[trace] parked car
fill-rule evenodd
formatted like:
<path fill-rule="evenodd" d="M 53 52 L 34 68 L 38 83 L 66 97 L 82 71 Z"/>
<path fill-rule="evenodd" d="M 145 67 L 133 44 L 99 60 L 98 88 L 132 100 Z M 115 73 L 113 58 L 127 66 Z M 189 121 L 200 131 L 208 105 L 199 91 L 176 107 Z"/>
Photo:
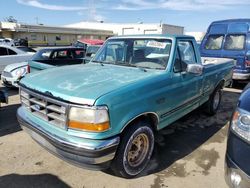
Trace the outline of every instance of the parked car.
<path fill-rule="evenodd" d="M 19 63 L 14 63 L 6 66 L 1 74 L 1 78 L 3 85 L 5 85 L 7 87 L 18 87 L 19 80 L 23 77 L 29 72 L 28 62 L 21 62 Z M 25 46 L 17 46 L 16 48 L 22 51 L 32 55 L 36 52 L 35 50 L 29 47 Z"/>
<path fill-rule="evenodd" d="M 45 48 L 38 51 L 32 58 L 28 63 L 30 68 L 30 72 L 38 71 L 53 67 L 60 66 L 71 65 L 84 63 L 85 50 L 74 47 L 55 47 L 53 48 Z"/>
<path fill-rule="evenodd" d="M 250 78 L 250 36 L 249 32 L 250 26 L 250 19 L 233 19 L 227 20 L 217 21 L 213 22 L 209 27 L 205 36 L 201 44 L 201 56 L 218 57 L 233 58 L 236 62 L 234 69 L 233 79 L 236 81 L 241 81 L 248 82 Z"/>
<path fill-rule="evenodd" d="M 250 83 L 245 88 L 240 97 L 238 102 L 237 107 L 234 112 L 231 120 L 228 134 L 227 147 L 225 163 L 225 176 L 227 184 L 232 188 L 250 188 L 250 157 L 249 159 L 250 153 L 250 99 L 249 101 L 250 93 Z"/>
<path fill-rule="evenodd" d="M 207 113 L 211 115 L 215 114 L 219 107 L 222 95 L 221 88 L 231 80 L 233 64 L 233 60 L 216 58 L 201 58 L 194 38 L 186 36 L 158 35 L 139 35 L 137 36 L 123 36 L 109 38 L 90 63 L 85 65 L 65 66 L 27 75 L 20 81 L 20 96 L 22 105 L 18 110 L 17 115 L 19 123 L 36 141 L 51 152 L 69 162 L 91 169 L 102 169 L 110 167 L 119 176 L 131 178 L 139 174 L 147 165 L 151 157 L 154 148 L 155 132 L 167 126 L 202 105 L 206 106 Z"/>
<path fill-rule="evenodd" d="M 21 78 L 23 78 L 26 74 L 30 72 L 29 70 L 28 63 L 29 62 L 22 62 L 20 63 L 16 63 L 8 65 L 4 68 L 4 70 L 1 75 L 1 79 L 4 86 L 5 85 L 7 87 L 19 87 L 18 84 Z"/>
<path fill-rule="evenodd" d="M 0 45 L 6 45 L 11 46 L 15 46 L 14 41 L 12 39 L 8 38 L 0 38 Z"/>
<path fill-rule="evenodd" d="M 89 63 L 90 61 L 95 55 L 99 49 L 100 49 L 101 45 L 92 45 L 88 46 L 86 50 L 86 54 L 84 60 L 85 63 Z"/>
<path fill-rule="evenodd" d="M 83 39 L 77 40 L 78 41 L 74 43 L 73 46 L 76 47 L 83 48 L 86 52 L 87 47 L 91 45 L 103 45 L 104 43 L 104 41 L 99 39 L 87 39 L 81 38 Z"/>
<path fill-rule="evenodd" d="M 27 61 L 32 57 L 34 53 L 27 53 L 21 50 L 14 47 L 13 47 L 6 45 L 0 45 L 0 73 L 2 73 L 2 72 L 6 66 L 10 64 L 22 62 Z"/>
<path fill-rule="evenodd" d="M 25 46 L 16 46 L 16 48 L 22 51 L 33 54 L 36 53 L 36 49 L 35 51 L 33 48 Z"/>
<path fill-rule="evenodd" d="M 14 42 L 15 46 L 28 46 L 28 40 L 27 39 L 19 38 L 18 39 L 14 39 Z"/>

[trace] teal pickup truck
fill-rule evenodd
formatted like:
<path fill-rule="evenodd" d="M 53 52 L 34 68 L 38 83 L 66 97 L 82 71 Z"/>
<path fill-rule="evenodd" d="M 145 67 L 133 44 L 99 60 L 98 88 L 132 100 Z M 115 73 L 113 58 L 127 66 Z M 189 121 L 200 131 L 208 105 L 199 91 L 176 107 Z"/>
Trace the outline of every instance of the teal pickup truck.
<path fill-rule="evenodd" d="M 153 152 L 155 132 L 167 126 L 202 105 L 206 106 L 207 112 L 211 115 L 217 112 L 221 99 L 221 89 L 231 81 L 234 60 L 229 59 L 201 58 L 194 38 L 189 36 L 155 35 L 140 35 L 138 36 L 129 36 L 113 37 L 108 39 L 89 64 L 60 67 L 32 73 L 23 78 L 20 83 L 20 96 L 22 105 L 18 110 L 17 115 L 19 123 L 37 142 L 52 153 L 69 162 L 89 169 L 100 169 L 111 168 L 119 176 L 130 178 L 140 174 L 148 163 Z"/>

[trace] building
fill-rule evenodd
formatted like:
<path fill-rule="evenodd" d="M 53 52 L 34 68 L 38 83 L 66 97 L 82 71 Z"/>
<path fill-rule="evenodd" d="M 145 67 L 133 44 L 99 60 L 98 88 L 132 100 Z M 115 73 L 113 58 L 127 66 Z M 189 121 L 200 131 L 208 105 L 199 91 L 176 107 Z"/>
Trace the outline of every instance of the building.
<path fill-rule="evenodd" d="M 153 23 L 149 24 L 139 23 L 129 23 L 123 24 L 117 23 L 113 23 L 93 22 L 79 22 L 81 23 L 76 23 L 68 25 L 65 25 L 65 27 L 72 28 L 90 29 L 94 28 L 104 30 L 109 30 L 113 31 L 114 35 L 122 35 L 141 34 L 183 34 L 184 32 L 184 27 L 160 23 Z"/>
<path fill-rule="evenodd" d="M 17 38 L 24 38 L 28 40 L 29 45 L 34 46 L 44 46 L 65 45 L 69 45 L 75 42 L 80 38 L 97 39 L 105 40 L 109 37 L 114 35 L 111 30 L 106 30 L 91 28 L 87 29 L 89 28 L 59 27 L 52 26 L 36 25 L 25 24 L 6 22 L 0 22 L 0 37 L 16 39 Z"/>
<path fill-rule="evenodd" d="M 18 38 L 22 38 L 27 39 L 30 46 L 46 46 L 69 45 L 75 42 L 80 38 L 93 39 L 98 39 L 105 40 L 109 37 L 115 35 L 145 34 L 183 34 L 184 30 L 184 27 L 171 25 L 167 24 L 157 23 L 148 24 L 140 23 L 131 23 L 123 24 L 113 23 L 91 22 L 83 22 L 62 26 L 58 27 L 54 26 L 36 25 L 18 23 L 4 22 L 0 22 L 0 37 L 10 38 L 14 39 Z"/>
<path fill-rule="evenodd" d="M 204 32 L 185 32 L 186 36 L 187 35 L 193 36 L 196 40 L 197 42 L 201 42 L 206 33 Z"/>

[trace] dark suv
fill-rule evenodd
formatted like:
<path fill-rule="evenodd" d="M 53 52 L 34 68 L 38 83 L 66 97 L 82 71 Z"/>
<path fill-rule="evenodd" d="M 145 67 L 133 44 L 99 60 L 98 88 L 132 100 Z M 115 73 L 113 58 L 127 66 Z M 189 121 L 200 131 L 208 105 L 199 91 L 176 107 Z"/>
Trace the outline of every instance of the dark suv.
<path fill-rule="evenodd" d="M 240 97 L 238 103 L 237 107 L 233 115 L 230 123 L 230 127 L 228 135 L 227 149 L 225 163 L 225 175 L 226 181 L 230 187 L 237 188 L 250 188 L 250 83 L 245 88 Z"/>

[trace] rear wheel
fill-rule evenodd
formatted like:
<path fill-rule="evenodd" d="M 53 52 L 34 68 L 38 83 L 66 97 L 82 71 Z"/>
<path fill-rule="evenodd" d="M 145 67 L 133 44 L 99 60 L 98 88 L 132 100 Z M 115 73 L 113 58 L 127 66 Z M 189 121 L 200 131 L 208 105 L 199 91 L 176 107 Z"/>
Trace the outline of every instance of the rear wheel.
<path fill-rule="evenodd" d="M 213 115 L 216 114 L 217 110 L 218 111 L 221 101 L 222 95 L 222 91 L 221 87 L 217 87 L 212 94 L 209 99 L 209 100 L 206 104 L 206 111 L 209 115 Z"/>
<path fill-rule="evenodd" d="M 135 124 L 133 124 L 126 130 L 125 131 L 121 139 L 121 142 L 118 148 L 116 156 L 112 164 L 112 170 L 117 174 L 115 175 L 121 176 L 127 178 L 131 178 L 137 175 L 143 171 L 143 170 L 147 165 L 151 157 L 153 151 L 154 145 L 154 135 L 149 123 L 142 121 Z"/>

